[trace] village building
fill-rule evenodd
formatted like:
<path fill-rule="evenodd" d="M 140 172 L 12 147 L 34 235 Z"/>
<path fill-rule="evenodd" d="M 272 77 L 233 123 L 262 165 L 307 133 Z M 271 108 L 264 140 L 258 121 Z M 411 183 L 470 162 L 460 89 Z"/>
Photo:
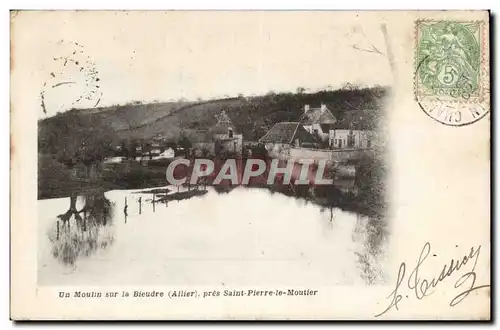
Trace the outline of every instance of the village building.
<path fill-rule="evenodd" d="M 192 151 L 196 157 L 207 156 L 211 156 L 215 155 L 215 143 L 210 135 L 205 131 L 198 130 L 190 135 L 189 139 L 192 144 Z"/>
<path fill-rule="evenodd" d="M 232 153 L 236 154 L 241 155 L 242 151 L 243 143 L 243 134 L 237 134 L 235 126 L 230 122 L 218 122 L 215 126 L 210 129 L 209 132 L 212 136 L 215 143 L 215 151 L 217 154 L 224 153 Z"/>
<path fill-rule="evenodd" d="M 167 141 L 167 137 L 165 136 L 161 133 L 157 133 L 157 134 L 154 135 L 156 136 L 153 136 L 152 140 L 158 142 L 165 142 Z"/>
<path fill-rule="evenodd" d="M 175 150 L 173 148 L 169 147 L 163 151 L 159 156 L 160 158 L 171 159 L 175 157 Z"/>
<path fill-rule="evenodd" d="M 152 158 L 155 160 L 164 159 L 171 159 L 175 158 L 175 151 L 173 148 L 169 147 L 162 152 L 158 155 Z"/>
<path fill-rule="evenodd" d="M 324 103 L 318 108 L 311 108 L 307 103 L 304 107 L 304 113 L 302 117 L 301 122 L 304 128 L 311 134 L 316 137 L 323 142 L 328 142 L 329 138 L 329 132 L 333 124 L 337 122 L 336 118 Z"/>
<path fill-rule="evenodd" d="M 368 112 L 366 112 L 371 110 L 350 110 L 345 113 L 342 119 L 332 125 L 329 133 L 330 149 L 368 149 L 372 147 L 374 134 L 373 127 L 373 123 Z"/>
<path fill-rule="evenodd" d="M 298 122 L 281 122 L 274 125 L 258 142 L 264 144 L 270 154 L 278 154 L 284 150 L 290 149 L 292 147 L 313 147 L 317 146 L 317 140 Z"/>
<path fill-rule="evenodd" d="M 217 117 L 217 123 L 206 131 L 199 131 L 194 138 L 193 145 L 193 149 L 197 149 L 208 155 L 213 155 L 232 154 L 241 155 L 243 146 L 243 135 L 238 133 L 235 126 L 230 119 L 226 112 L 222 110 Z"/>
<path fill-rule="evenodd" d="M 151 143 L 150 154 L 156 156 L 160 154 L 162 150 L 161 146 L 159 142 L 154 141 L 154 142 Z"/>

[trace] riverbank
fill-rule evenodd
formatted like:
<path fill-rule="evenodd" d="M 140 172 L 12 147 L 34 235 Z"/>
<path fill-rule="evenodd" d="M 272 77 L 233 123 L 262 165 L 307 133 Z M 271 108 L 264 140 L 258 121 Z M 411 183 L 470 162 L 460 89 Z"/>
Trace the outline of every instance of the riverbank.
<path fill-rule="evenodd" d="M 97 175 L 93 178 L 87 174 L 88 170 L 85 166 L 81 165 L 70 168 L 59 162 L 50 155 L 39 155 L 38 160 L 38 199 L 43 199 L 67 197 L 76 194 L 90 194 L 104 191 L 126 189 L 139 189 L 152 188 L 166 185 L 164 166 L 145 166 L 138 162 L 134 161 L 126 161 L 122 163 L 112 164 L 99 164 L 96 170 Z"/>
<path fill-rule="evenodd" d="M 167 186 L 165 171 L 167 165 L 155 166 L 155 164 L 143 163 L 132 160 L 126 160 L 120 163 L 102 163 L 91 169 L 82 165 L 69 168 L 49 155 L 41 155 L 39 158 L 38 199 L 58 198 L 84 194 L 92 194 L 112 190 L 144 189 Z M 386 173 L 383 163 L 375 158 L 369 157 L 356 164 L 355 177 L 335 177 L 333 185 L 312 187 L 306 186 L 285 185 L 281 183 L 273 185 L 267 185 L 265 181 L 254 177 L 250 182 L 250 186 L 264 189 L 297 198 L 304 199 L 323 207 L 337 207 L 350 211 L 374 217 L 381 217 L 385 211 L 385 179 Z M 227 193 L 239 185 L 230 185 L 229 180 L 223 180 L 223 185 L 213 186 L 218 193 Z M 210 176 L 204 184 L 211 185 Z"/>

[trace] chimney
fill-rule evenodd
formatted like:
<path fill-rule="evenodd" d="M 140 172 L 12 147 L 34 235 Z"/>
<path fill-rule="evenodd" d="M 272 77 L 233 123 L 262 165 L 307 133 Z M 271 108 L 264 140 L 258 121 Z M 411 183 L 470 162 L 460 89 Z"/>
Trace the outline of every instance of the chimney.
<path fill-rule="evenodd" d="M 309 110 L 309 104 L 305 104 L 307 105 L 304 105 L 304 113 L 307 113 Z"/>
<path fill-rule="evenodd" d="M 326 105 L 322 103 L 321 104 L 321 109 L 320 107 L 321 113 L 325 113 L 324 112 L 326 109 Z"/>

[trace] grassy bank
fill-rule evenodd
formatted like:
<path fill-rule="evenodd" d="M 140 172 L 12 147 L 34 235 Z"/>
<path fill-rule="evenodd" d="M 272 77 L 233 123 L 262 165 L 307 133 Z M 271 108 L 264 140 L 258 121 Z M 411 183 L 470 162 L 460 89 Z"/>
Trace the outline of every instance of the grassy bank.
<path fill-rule="evenodd" d="M 165 172 L 166 166 L 145 166 L 135 161 L 128 161 L 116 164 L 107 164 L 101 163 L 96 166 L 95 171 L 95 177 L 91 178 L 87 175 L 85 166 L 80 165 L 70 168 L 60 163 L 51 155 L 39 155 L 38 184 L 38 199 L 66 197 L 76 194 L 88 194 L 116 189 L 135 189 L 148 188 L 166 185 Z"/>

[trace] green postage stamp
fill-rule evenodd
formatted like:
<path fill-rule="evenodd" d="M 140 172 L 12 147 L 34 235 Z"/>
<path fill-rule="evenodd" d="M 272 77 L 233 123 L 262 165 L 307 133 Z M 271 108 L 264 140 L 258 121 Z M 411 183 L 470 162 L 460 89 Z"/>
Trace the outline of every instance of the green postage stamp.
<path fill-rule="evenodd" d="M 454 126 L 462 126 L 480 120 L 489 110 L 489 65 L 486 60 L 487 50 L 487 35 L 484 22 L 476 21 L 432 21 L 422 20 L 416 22 L 416 38 L 414 86 L 415 90 L 415 98 L 424 112 L 441 123 Z"/>

